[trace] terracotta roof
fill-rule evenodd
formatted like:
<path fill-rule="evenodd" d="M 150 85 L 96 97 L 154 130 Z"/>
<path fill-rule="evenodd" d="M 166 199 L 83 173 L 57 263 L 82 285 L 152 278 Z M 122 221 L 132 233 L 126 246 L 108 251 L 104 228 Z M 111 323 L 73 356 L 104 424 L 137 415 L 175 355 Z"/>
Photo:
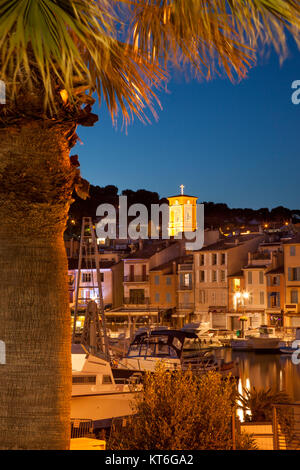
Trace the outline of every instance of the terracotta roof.
<path fill-rule="evenodd" d="M 258 237 L 263 237 L 263 235 L 254 234 L 251 234 L 247 235 L 240 235 L 231 237 L 227 237 L 216 242 L 210 245 L 208 245 L 197 251 L 201 252 L 208 251 L 222 251 L 234 248 L 237 246 L 241 246 L 244 242 L 254 239 Z M 236 243 L 237 239 L 239 243 L 237 245 Z"/>
<path fill-rule="evenodd" d="M 243 277 L 244 275 L 243 270 L 242 272 L 241 270 L 233 274 L 227 275 L 228 278 L 234 278 Z"/>
<path fill-rule="evenodd" d="M 126 260 L 131 259 L 147 259 L 149 258 L 159 251 L 163 249 L 167 248 L 166 241 L 167 240 L 161 240 L 153 241 L 152 239 L 151 243 L 145 244 L 144 245 L 142 249 L 138 249 L 138 250 L 132 253 L 124 259 Z M 169 244 L 174 243 L 174 241 L 170 240 L 169 239 Z"/>
<path fill-rule="evenodd" d="M 265 274 L 280 274 L 284 273 L 284 266 L 282 265 L 283 266 L 279 266 L 279 267 L 268 270 Z"/>
<path fill-rule="evenodd" d="M 300 244 L 300 233 L 297 233 L 292 239 L 284 242 L 284 244 Z"/>
<path fill-rule="evenodd" d="M 150 272 L 155 271 L 161 271 L 166 268 L 168 267 L 172 267 L 174 262 L 177 264 L 175 265 L 182 264 L 186 264 L 184 263 L 191 264 L 193 263 L 193 256 L 189 255 L 185 256 L 182 256 L 172 259 L 165 263 L 161 265 L 154 267 L 150 270 Z"/>

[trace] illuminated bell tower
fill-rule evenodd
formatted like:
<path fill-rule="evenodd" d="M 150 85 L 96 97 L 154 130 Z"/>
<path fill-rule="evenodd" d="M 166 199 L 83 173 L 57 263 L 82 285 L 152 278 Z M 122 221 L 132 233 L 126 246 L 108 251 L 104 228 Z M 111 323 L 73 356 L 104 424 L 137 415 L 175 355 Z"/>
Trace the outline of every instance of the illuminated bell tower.
<path fill-rule="evenodd" d="M 184 185 L 180 185 L 180 194 L 178 195 L 167 198 L 169 202 L 169 226 L 168 228 L 170 236 L 175 236 L 181 232 L 189 232 L 197 230 L 197 220 L 196 216 L 197 212 L 197 205 L 196 203 L 198 198 L 193 196 L 189 196 L 184 194 Z"/>

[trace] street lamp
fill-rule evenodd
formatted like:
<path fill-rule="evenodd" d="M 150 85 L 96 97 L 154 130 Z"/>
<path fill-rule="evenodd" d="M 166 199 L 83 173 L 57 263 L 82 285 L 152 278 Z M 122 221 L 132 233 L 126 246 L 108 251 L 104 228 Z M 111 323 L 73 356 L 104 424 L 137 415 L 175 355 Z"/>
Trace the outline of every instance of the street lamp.
<path fill-rule="evenodd" d="M 249 298 L 249 292 L 245 291 L 241 291 L 243 292 L 237 292 L 234 294 L 234 298 L 235 310 L 237 310 L 239 302 L 240 303 L 241 303 L 243 307 L 243 315 L 244 316 L 240 317 L 241 325 L 241 337 L 244 337 L 244 322 L 248 320 L 247 319 L 245 316 L 245 300 L 248 300 Z"/>

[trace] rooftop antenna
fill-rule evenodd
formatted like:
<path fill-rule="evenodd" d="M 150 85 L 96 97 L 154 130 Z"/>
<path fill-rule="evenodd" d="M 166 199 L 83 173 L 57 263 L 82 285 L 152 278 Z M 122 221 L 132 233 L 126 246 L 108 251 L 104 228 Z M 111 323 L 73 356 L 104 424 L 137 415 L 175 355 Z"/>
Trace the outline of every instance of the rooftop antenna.
<path fill-rule="evenodd" d="M 91 289 L 94 294 L 98 289 L 98 296 L 93 296 L 92 300 L 87 303 L 85 314 L 85 318 L 83 330 L 81 337 L 81 343 L 93 354 L 101 353 L 105 355 L 108 360 L 110 356 L 104 309 L 102 286 L 100 267 L 100 260 L 94 226 L 91 217 L 83 217 L 82 224 L 80 242 L 79 257 L 75 288 L 75 299 L 74 318 L 72 342 L 75 343 L 76 327 L 76 321 L 78 316 L 79 302 L 79 293 L 81 288 Z M 81 269 L 89 269 L 91 274 L 91 286 L 81 286 Z M 94 284 L 94 273 L 96 270 L 96 287 Z M 83 267 L 83 261 L 85 261 L 85 268 Z"/>

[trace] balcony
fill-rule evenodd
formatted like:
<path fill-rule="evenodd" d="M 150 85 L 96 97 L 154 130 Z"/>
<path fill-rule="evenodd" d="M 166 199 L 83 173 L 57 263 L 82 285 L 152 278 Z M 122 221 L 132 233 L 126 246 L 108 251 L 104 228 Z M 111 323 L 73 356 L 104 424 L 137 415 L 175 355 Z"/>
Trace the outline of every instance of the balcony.
<path fill-rule="evenodd" d="M 193 264 L 191 263 L 189 264 L 183 264 L 179 265 L 179 271 L 193 271 Z"/>
<path fill-rule="evenodd" d="M 130 306 L 137 305 L 147 305 L 150 303 L 150 299 L 147 297 L 143 298 L 124 298 L 124 305 L 132 305 Z"/>
<path fill-rule="evenodd" d="M 178 290 L 191 290 L 193 289 L 193 285 L 191 284 L 186 285 L 182 284 L 181 283 L 178 287 Z"/>
<path fill-rule="evenodd" d="M 179 303 L 178 308 L 180 310 L 193 310 L 194 308 L 194 303 L 190 302 L 191 303 L 185 302 L 183 303 Z"/>
<path fill-rule="evenodd" d="M 271 253 L 269 252 L 255 252 L 250 255 L 252 260 L 271 260 Z"/>
<path fill-rule="evenodd" d="M 125 276 L 124 277 L 124 282 L 145 282 L 149 281 L 149 276 L 147 275 L 127 275 Z"/>

